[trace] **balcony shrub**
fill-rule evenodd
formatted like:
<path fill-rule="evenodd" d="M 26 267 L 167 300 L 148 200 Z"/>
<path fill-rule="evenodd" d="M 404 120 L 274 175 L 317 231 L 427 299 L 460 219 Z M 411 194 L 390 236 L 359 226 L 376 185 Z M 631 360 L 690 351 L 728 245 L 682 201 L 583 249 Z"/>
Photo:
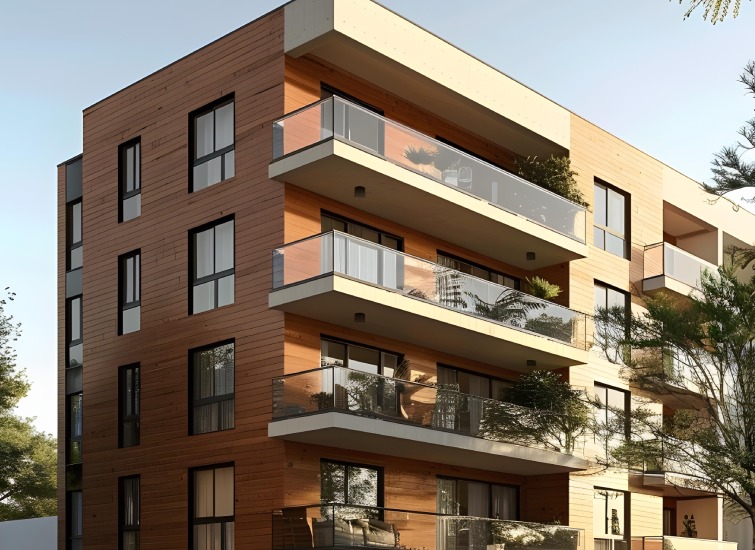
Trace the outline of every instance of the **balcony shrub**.
<path fill-rule="evenodd" d="M 520 444 L 539 444 L 553 450 L 571 453 L 575 449 L 577 441 L 587 430 L 591 422 L 590 408 L 582 392 L 573 388 L 556 373 L 537 370 L 523 375 L 515 386 L 506 390 L 502 396 L 505 402 L 499 407 L 489 407 L 485 409 L 482 425 L 485 437 L 489 439 Z M 520 407 L 510 407 L 509 403 Z"/>
<path fill-rule="evenodd" d="M 589 206 L 578 186 L 575 176 L 579 174 L 571 169 L 569 157 L 552 156 L 543 161 L 536 156 L 517 159 L 516 164 L 519 176 L 534 184 L 546 189 L 586 208 Z"/>

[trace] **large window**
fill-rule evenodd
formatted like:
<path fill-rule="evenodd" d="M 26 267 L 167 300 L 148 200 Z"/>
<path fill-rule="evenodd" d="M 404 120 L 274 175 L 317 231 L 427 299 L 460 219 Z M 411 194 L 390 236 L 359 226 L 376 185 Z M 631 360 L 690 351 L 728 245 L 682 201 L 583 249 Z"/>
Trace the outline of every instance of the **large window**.
<path fill-rule="evenodd" d="M 68 550 L 82 550 L 83 520 L 83 496 L 81 491 L 72 491 L 68 493 L 67 504 L 67 523 L 66 527 L 67 535 L 67 546 Z"/>
<path fill-rule="evenodd" d="M 594 245 L 623 258 L 629 258 L 627 213 L 629 201 L 628 196 L 602 183 L 596 181 L 594 185 Z"/>
<path fill-rule="evenodd" d="M 623 361 L 623 354 L 627 349 L 615 346 L 614 343 L 625 338 L 628 325 L 627 318 L 630 312 L 630 301 L 629 294 L 619 290 L 602 284 L 596 281 L 594 285 L 594 308 L 596 315 L 606 312 L 610 315 L 605 319 L 596 316 L 595 333 L 596 344 L 605 351 L 611 361 Z"/>
<path fill-rule="evenodd" d="M 121 368 L 119 374 L 119 447 L 129 447 L 139 445 L 140 439 L 140 369 L 139 365 L 130 365 Z"/>
<path fill-rule="evenodd" d="M 383 507 L 383 471 L 378 467 L 341 462 L 321 460 L 321 503 L 341 505 L 333 508 L 335 515 L 342 517 L 351 514 L 360 517 L 380 518 L 381 512 L 378 508 Z M 349 505 L 354 506 L 350 511 Z"/>
<path fill-rule="evenodd" d="M 140 251 L 135 251 L 119 257 L 119 280 L 120 284 L 119 299 L 119 305 L 120 317 L 119 322 L 120 330 L 120 334 L 126 334 L 140 330 Z"/>
<path fill-rule="evenodd" d="M 596 550 L 624 550 L 629 546 L 625 540 L 627 534 L 625 530 L 625 510 L 627 510 L 627 493 L 606 489 L 594 488 L 594 525 L 593 529 Z"/>
<path fill-rule="evenodd" d="M 82 230 L 82 203 L 80 199 L 78 201 L 68 204 L 66 217 L 67 227 L 67 270 L 71 271 L 82 267 L 83 263 Z"/>
<path fill-rule="evenodd" d="M 67 325 L 68 357 L 67 368 L 81 367 L 83 364 L 83 349 L 82 326 L 83 317 L 82 306 L 82 296 L 77 296 L 67 300 Z"/>
<path fill-rule="evenodd" d="M 191 433 L 197 434 L 234 428 L 234 383 L 235 375 L 234 342 L 227 342 L 191 351 L 192 371 L 192 412 Z"/>
<path fill-rule="evenodd" d="M 600 431 L 604 433 L 605 448 L 607 453 L 623 443 L 627 439 L 629 429 L 628 414 L 630 403 L 628 392 L 596 383 L 594 387 L 594 394 L 601 407 L 595 410 L 596 420 L 601 427 Z"/>
<path fill-rule="evenodd" d="M 122 145 L 119 148 L 119 182 L 120 196 L 119 221 L 124 222 L 140 216 L 141 212 L 141 162 L 140 141 L 138 138 Z"/>
<path fill-rule="evenodd" d="M 452 478 L 439 477 L 437 484 L 437 511 L 441 514 L 510 520 L 518 520 L 518 487 Z"/>
<path fill-rule="evenodd" d="M 323 233 L 334 230 L 343 232 L 386 247 L 394 250 L 403 251 L 403 239 L 399 237 L 337 215 L 328 213 L 321 213 L 321 225 Z"/>
<path fill-rule="evenodd" d="M 120 478 L 119 483 L 119 550 L 139 550 L 140 546 L 140 476 L 131 476 L 129 477 Z"/>
<path fill-rule="evenodd" d="M 192 232 L 191 237 L 193 262 L 191 306 L 191 313 L 198 313 L 233 303 L 234 299 L 234 221 L 231 219 L 198 229 Z"/>
<path fill-rule="evenodd" d="M 67 464 L 79 464 L 82 460 L 83 417 L 82 400 L 82 393 L 67 396 L 67 413 L 68 451 Z"/>
<path fill-rule="evenodd" d="M 193 137 L 192 178 L 191 191 L 197 191 L 235 176 L 235 151 L 234 98 L 227 98 L 192 114 L 191 119 Z"/>
<path fill-rule="evenodd" d="M 234 466 L 223 466 L 191 470 L 192 488 L 192 546 L 194 550 L 234 550 Z"/>
<path fill-rule="evenodd" d="M 520 280 L 516 278 L 474 263 L 468 262 L 459 258 L 444 252 L 439 251 L 437 257 L 438 264 L 494 283 L 503 286 L 509 287 L 515 289 L 520 289 Z"/>

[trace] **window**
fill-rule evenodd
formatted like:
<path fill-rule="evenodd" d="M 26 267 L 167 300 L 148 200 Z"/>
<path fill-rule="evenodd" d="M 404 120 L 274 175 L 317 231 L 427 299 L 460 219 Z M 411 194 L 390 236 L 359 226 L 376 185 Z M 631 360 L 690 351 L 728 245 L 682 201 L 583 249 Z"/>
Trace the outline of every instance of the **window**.
<path fill-rule="evenodd" d="M 119 479 L 119 550 L 139 550 L 140 544 L 140 476 L 131 476 Z"/>
<path fill-rule="evenodd" d="M 192 546 L 194 550 L 234 550 L 234 466 L 225 466 L 192 470 L 191 474 L 192 488 Z"/>
<path fill-rule="evenodd" d="M 82 550 L 83 518 L 83 496 L 81 491 L 72 491 L 68 493 L 67 512 L 67 527 L 66 525 L 68 543 L 67 546 L 68 550 Z"/>
<path fill-rule="evenodd" d="M 190 191 L 197 191 L 235 176 L 235 151 L 234 102 L 233 98 L 227 98 L 210 106 L 192 114 L 191 120 L 193 139 L 192 178 Z"/>
<path fill-rule="evenodd" d="M 67 368 L 82 367 L 83 361 L 82 320 L 83 322 L 82 303 L 82 296 L 77 296 L 68 300 L 67 307 L 67 323 L 68 359 Z"/>
<path fill-rule="evenodd" d="M 377 467 L 325 460 L 321 460 L 321 503 L 341 505 L 330 508 L 323 507 L 324 515 L 329 516 L 331 512 L 336 517 L 343 517 L 348 515 L 380 519 L 383 500 L 383 470 Z"/>
<path fill-rule="evenodd" d="M 595 411 L 596 420 L 606 433 L 605 444 L 606 453 L 622 444 L 628 436 L 629 424 L 628 420 L 629 402 L 629 393 L 625 391 L 596 383 L 594 387 L 594 392 L 596 400 L 603 406 Z"/>
<path fill-rule="evenodd" d="M 463 370 L 450 366 L 438 364 L 438 385 L 445 385 L 451 384 L 459 386 L 459 391 L 464 394 L 477 396 L 502 401 L 504 393 L 507 389 L 512 387 L 515 383 L 510 381 L 496 378 Z"/>
<path fill-rule="evenodd" d="M 191 235 L 193 262 L 191 313 L 198 313 L 233 303 L 234 299 L 234 220 L 219 222 L 213 225 L 193 231 Z"/>
<path fill-rule="evenodd" d="M 192 411 L 191 434 L 198 434 L 234 428 L 234 389 L 235 379 L 234 342 L 215 345 L 197 350 L 191 351 L 192 371 Z"/>
<path fill-rule="evenodd" d="M 623 258 L 629 258 L 629 250 L 626 243 L 628 234 L 627 217 L 629 199 L 627 195 L 596 181 L 594 185 L 594 245 Z"/>
<path fill-rule="evenodd" d="M 321 92 L 321 98 L 336 96 L 347 101 L 334 100 L 333 119 L 335 135 L 346 139 L 380 155 L 384 154 L 385 142 L 385 124 L 382 118 L 383 112 L 382 110 L 328 85 L 322 85 Z M 330 121 L 325 121 L 324 129 L 329 127 Z"/>
<path fill-rule="evenodd" d="M 119 374 L 119 447 L 124 448 L 139 445 L 140 439 L 140 369 L 139 365 L 129 365 L 131 366 L 121 367 Z"/>
<path fill-rule="evenodd" d="M 124 222 L 140 216 L 141 212 L 141 165 L 140 142 L 139 138 L 119 146 L 119 180 L 120 198 L 119 221 Z"/>
<path fill-rule="evenodd" d="M 594 488 L 594 533 L 596 550 L 626 550 L 629 544 L 624 540 L 626 536 L 625 527 L 625 517 L 627 494 L 623 492 L 606 489 Z"/>
<path fill-rule="evenodd" d="M 328 213 L 321 213 L 321 225 L 323 233 L 335 230 L 343 232 L 386 247 L 394 250 L 403 251 L 403 239 L 394 235 L 384 232 L 336 215 Z"/>
<path fill-rule="evenodd" d="M 391 380 L 402 361 L 402 355 L 352 343 L 323 338 L 321 342 L 321 367 L 328 370 L 323 371 L 323 387 L 334 387 L 334 393 L 331 399 L 326 399 L 327 406 L 343 409 L 380 412 L 387 415 L 397 414 L 401 408 L 395 381 Z M 328 369 L 328 367 L 339 367 L 385 377 L 375 376 L 366 378 L 338 369 Z"/>
<path fill-rule="evenodd" d="M 67 396 L 68 405 L 67 409 L 68 423 L 68 456 L 67 464 L 76 464 L 81 463 L 82 459 L 83 414 L 82 405 L 82 393 Z"/>
<path fill-rule="evenodd" d="M 68 250 L 67 257 L 67 270 L 69 271 L 81 268 L 83 264 L 82 229 L 82 202 L 79 200 L 67 205 L 67 213 L 66 217 L 67 227 L 67 246 Z"/>
<path fill-rule="evenodd" d="M 437 511 L 441 514 L 510 520 L 518 520 L 518 504 L 519 496 L 517 487 L 451 478 L 438 477 L 437 486 Z"/>
<path fill-rule="evenodd" d="M 140 251 L 135 251 L 119 257 L 120 287 L 120 303 L 119 307 L 120 315 L 119 324 L 120 330 L 120 334 L 126 334 L 140 330 Z"/>
<path fill-rule="evenodd" d="M 629 351 L 628 348 L 619 349 L 611 345 L 614 342 L 622 340 L 625 336 L 628 325 L 628 319 L 626 319 L 630 312 L 629 302 L 630 304 L 629 294 L 614 288 L 601 284 L 596 281 L 594 285 L 594 308 L 596 315 L 602 312 L 607 312 L 611 314 L 610 319 L 615 320 L 614 314 L 620 310 L 624 311 L 624 319 L 621 324 L 615 323 L 607 325 L 600 319 L 596 317 L 595 330 L 595 340 L 600 347 L 605 348 L 605 352 L 609 355 L 609 359 L 613 361 L 619 361 L 623 359 L 623 354 Z"/>
<path fill-rule="evenodd" d="M 450 268 L 482 279 L 487 280 L 499 285 L 508 287 L 519 290 L 521 283 L 519 279 L 461 259 L 446 253 L 438 251 L 437 263 L 442 266 Z"/>

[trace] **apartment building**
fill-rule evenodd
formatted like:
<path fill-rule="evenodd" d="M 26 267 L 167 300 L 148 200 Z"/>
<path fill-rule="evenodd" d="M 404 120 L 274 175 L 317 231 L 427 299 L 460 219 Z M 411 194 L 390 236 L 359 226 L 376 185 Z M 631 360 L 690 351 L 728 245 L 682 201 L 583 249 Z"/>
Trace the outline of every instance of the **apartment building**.
<path fill-rule="evenodd" d="M 596 306 L 620 304 L 641 309 L 643 293 L 666 291 L 688 296 L 704 267 L 720 265 L 727 245 L 755 245 L 755 216 L 721 201 L 710 206 L 693 181 L 371 0 L 294 0 L 84 110 L 83 154 L 59 165 L 59 549 L 270 549 L 387 547 L 448 550 L 534 547 L 575 550 L 637 549 L 728 550 L 721 501 L 714 493 L 688 487 L 666 468 L 596 471 L 590 464 L 603 445 L 589 436 L 569 445 L 491 437 L 490 410 L 508 409 L 497 399 L 525 373 L 545 369 L 608 403 L 629 407 L 633 389 L 593 346 L 591 314 Z M 514 176 L 518 157 L 569 156 L 589 209 Z M 563 290 L 552 302 L 524 293 L 531 277 L 543 277 Z M 686 405 L 672 393 L 657 400 L 663 411 Z M 692 516 L 698 540 L 684 537 Z"/>

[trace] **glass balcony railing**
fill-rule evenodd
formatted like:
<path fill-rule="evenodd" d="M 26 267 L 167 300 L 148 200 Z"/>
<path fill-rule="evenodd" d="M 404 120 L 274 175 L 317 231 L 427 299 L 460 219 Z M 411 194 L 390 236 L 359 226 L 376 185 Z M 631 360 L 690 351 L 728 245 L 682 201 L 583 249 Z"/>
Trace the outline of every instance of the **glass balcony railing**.
<path fill-rule="evenodd" d="M 711 540 L 687 537 L 669 536 L 649 536 L 645 537 L 632 537 L 632 550 L 737 550 L 737 542 Z"/>
<path fill-rule="evenodd" d="M 332 97 L 298 110 L 273 123 L 273 160 L 329 139 L 338 139 L 440 183 L 469 193 L 496 206 L 548 228 L 581 243 L 585 243 L 586 209 L 556 194 L 535 185 L 506 171 L 407 127 L 389 120 L 355 104 L 336 97 Z"/>
<path fill-rule="evenodd" d="M 460 393 L 457 385 L 436 386 L 402 380 L 333 365 L 324 365 L 320 368 L 273 379 L 273 407 L 272 416 L 274 420 L 321 412 L 336 411 L 405 423 L 430 429 L 453 432 L 477 438 L 551 450 L 571 452 L 576 444 L 574 438 L 560 429 L 555 413 L 548 410 L 531 409 L 492 399 Z"/>
<path fill-rule="evenodd" d="M 662 242 L 646 246 L 644 252 L 644 280 L 663 275 L 676 280 L 694 288 L 700 288 L 701 273 L 707 270 L 714 274 L 717 274 L 717 267 L 713 264 L 691 254 L 668 243 Z"/>
<path fill-rule="evenodd" d="M 307 506 L 293 507 L 273 511 L 273 550 L 296 550 L 306 548 L 348 549 L 353 548 L 402 548 L 408 550 L 525 550 L 584 550 L 584 531 L 564 526 L 473 517 L 451 516 L 432 513 L 353 505 L 319 504 Z"/>
<path fill-rule="evenodd" d="M 469 314 L 585 349 L 586 315 L 516 290 L 503 286 L 339 232 L 333 231 L 289 244 L 273 251 L 273 290 L 333 273 L 341 274 L 447 308 Z"/>

